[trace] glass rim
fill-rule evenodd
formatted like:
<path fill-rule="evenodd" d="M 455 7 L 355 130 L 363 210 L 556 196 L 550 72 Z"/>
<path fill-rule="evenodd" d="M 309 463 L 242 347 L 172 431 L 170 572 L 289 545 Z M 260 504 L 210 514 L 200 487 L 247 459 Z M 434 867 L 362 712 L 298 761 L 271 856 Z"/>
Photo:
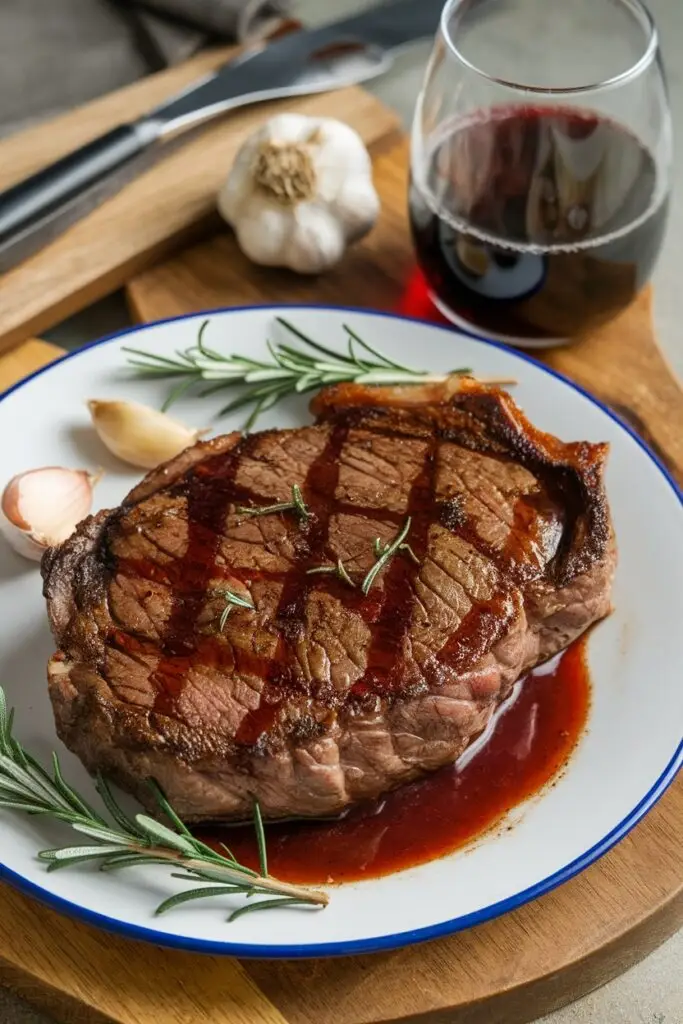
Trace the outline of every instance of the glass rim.
<path fill-rule="evenodd" d="M 538 86 L 497 76 L 488 72 L 465 57 L 457 44 L 449 26 L 449 20 L 457 9 L 467 3 L 467 0 L 448 0 L 442 12 L 440 20 L 440 33 L 450 51 L 463 66 L 485 79 L 500 86 L 527 93 L 550 95 L 566 95 L 593 92 L 624 84 L 642 73 L 652 62 L 658 51 L 659 42 L 657 26 L 651 13 L 642 0 L 618 0 L 622 5 L 631 9 L 639 19 L 646 36 L 646 44 L 643 53 L 630 67 L 619 73 L 603 80 L 575 86 Z"/>

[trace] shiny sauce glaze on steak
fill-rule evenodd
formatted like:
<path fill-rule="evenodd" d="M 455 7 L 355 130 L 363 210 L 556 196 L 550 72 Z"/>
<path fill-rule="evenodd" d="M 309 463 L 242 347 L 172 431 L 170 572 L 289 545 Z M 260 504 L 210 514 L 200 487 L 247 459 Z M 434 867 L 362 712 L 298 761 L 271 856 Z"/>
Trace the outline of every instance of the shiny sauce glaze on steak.
<path fill-rule="evenodd" d="M 197 445 L 146 477 L 118 509 L 87 519 L 69 541 L 48 553 L 43 564 L 48 611 L 59 649 L 49 665 L 50 688 L 59 734 L 91 770 L 103 770 L 144 799 L 146 778 L 154 776 L 187 821 L 248 818 L 255 797 L 268 817 L 332 815 L 454 761 L 481 731 L 520 675 L 564 648 L 608 610 L 615 547 L 601 478 L 607 446 L 559 441 L 532 428 L 506 394 L 465 381 L 457 388 L 370 389 L 340 385 L 317 396 L 315 426 L 224 437 Z M 376 559 L 375 540 L 387 545 L 410 518 L 409 551 L 396 552 L 365 596 L 359 585 Z M 310 514 L 243 515 L 239 508 L 289 500 L 293 483 L 299 485 Z M 341 560 L 353 583 L 308 571 Z M 255 606 L 234 608 L 220 627 L 227 589 Z"/>

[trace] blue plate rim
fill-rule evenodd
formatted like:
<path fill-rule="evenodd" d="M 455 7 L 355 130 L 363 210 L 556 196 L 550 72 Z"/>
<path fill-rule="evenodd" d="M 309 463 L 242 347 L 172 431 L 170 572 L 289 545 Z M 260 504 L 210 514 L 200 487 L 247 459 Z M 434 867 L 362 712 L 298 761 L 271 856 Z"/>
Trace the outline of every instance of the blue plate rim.
<path fill-rule="evenodd" d="M 630 832 L 664 794 L 683 765 L 683 738 L 665 769 L 638 804 L 605 836 L 591 848 L 556 872 L 522 891 L 477 911 L 426 927 L 374 938 L 338 942 L 270 946 L 188 938 L 125 922 L 85 908 L 53 893 L 0 863 L 0 879 L 48 906 L 69 916 L 127 938 L 146 941 L 156 945 L 199 953 L 261 959 L 296 959 L 365 954 L 386 951 L 443 937 L 488 921 L 552 891 L 597 861 Z M 353 306 L 309 303 L 270 303 L 272 304 L 222 307 L 179 315 L 116 331 L 83 346 L 38 369 L 0 394 L 0 403 L 39 376 L 95 347 L 165 324 L 215 315 L 259 310 L 306 309 L 341 311 L 412 322 L 429 329 L 463 335 L 482 344 L 502 350 L 556 378 L 596 406 L 634 440 L 663 476 L 682 507 L 683 493 L 666 466 L 632 428 L 606 405 L 563 374 L 541 363 L 531 355 L 471 331 L 431 322 L 422 318 Z"/>

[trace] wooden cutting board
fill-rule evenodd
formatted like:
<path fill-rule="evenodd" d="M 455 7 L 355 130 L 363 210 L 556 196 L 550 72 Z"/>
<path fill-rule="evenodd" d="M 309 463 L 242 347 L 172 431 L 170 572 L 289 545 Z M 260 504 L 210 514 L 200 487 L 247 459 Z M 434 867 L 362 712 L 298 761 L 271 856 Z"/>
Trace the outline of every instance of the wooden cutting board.
<path fill-rule="evenodd" d="M 51 326 L 123 285 L 130 277 L 198 235 L 215 219 L 215 196 L 239 145 L 254 127 L 278 109 L 296 110 L 304 114 L 342 118 L 358 131 L 368 146 L 375 147 L 398 132 L 398 117 L 368 93 L 358 88 L 346 88 L 333 93 L 296 99 L 257 105 L 216 120 L 151 168 L 37 254 L 0 277 L 0 352 Z M 147 78 L 42 125 L 0 141 L 0 191 L 112 127 L 136 117 L 222 63 L 237 51 L 224 47 L 201 55 L 182 65 Z"/>
<path fill-rule="evenodd" d="M 466 932 L 414 948 L 372 956 L 299 962 L 237 961 L 161 949 L 111 936 L 56 914 L 0 885 L 0 979 L 63 1021 L 85 1024 L 345 1024 L 522 1024 L 576 998 L 612 978 L 652 950 L 683 923 L 683 777 L 676 782 L 643 822 L 612 852 L 572 881 L 513 913 Z M 240 255 L 227 232 L 209 233 L 202 243 L 128 283 L 131 306 L 142 319 L 247 302 L 310 301 L 343 303 L 424 311 L 422 294 L 405 290 L 413 266 L 405 220 L 405 148 L 385 148 L 374 163 L 384 208 L 378 227 L 335 272 L 316 280 L 251 267 Z M 644 294 L 619 320 L 572 347 L 545 354 L 548 361 L 594 390 L 642 429 L 681 479 L 683 475 L 683 396 L 653 340 L 649 294 Z M 55 349 L 34 342 L 0 361 L 0 386 L 55 356 Z"/>

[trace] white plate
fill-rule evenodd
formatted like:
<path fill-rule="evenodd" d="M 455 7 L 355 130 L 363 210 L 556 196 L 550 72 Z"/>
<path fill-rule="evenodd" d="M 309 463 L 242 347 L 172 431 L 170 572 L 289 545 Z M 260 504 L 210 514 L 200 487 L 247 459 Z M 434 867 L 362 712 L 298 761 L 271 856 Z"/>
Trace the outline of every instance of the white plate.
<path fill-rule="evenodd" d="M 439 936 L 481 922 L 543 894 L 585 868 L 621 839 L 661 796 L 683 761 L 683 692 L 679 641 L 683 616 L 683 519 L 680 494 L 662 467 L 637 437 L 587 394 L 523 355 L 433 325 L 360 310 L 314 307 L 258 308 L 211 312 L 207 343 L 224 350 L 262 354 L 278 311 L 330 347 L 343 341 L 342 323 L 348 322 L 366 339 L 400 361 L 441 372 L 465 363 L 482 376 L 517 377 L 516 399 L 536 425 L 563 438 L 611 442 L 607 484 L 620 552 L 614 592 L 615 613 L 590 634 L 589 651 L 593 696 L 588 729 L 558 785 L 514 812 L 515 828 L 485 837 L 468 849 L 386 878 L 335 887 L 328 909 L 314 913 L 292 909 L 244 917 L 230 925 L 217 901 L 189 905 L 156 919 L 154 905 L 177 889 L 165 868 L 147 867 L 102 876 L 82 867 L 48 875 L 34 856 L 39 848 L 70 843 L 72 833 L 44 820 L 0 813 L 0 876 L 58 909 L 129 936 L 200 951 L 259 956 L 315 956 L 385 949 Z M 108 472 L 96 492 L 96 507 L 115 506 L 137 478 L 105 454 L 90 426 L 84 402 L 90 397 L 129 397 L 159 406 L 166 383 L 130 378 L 121 346 L 127 343 L 166 354 L 193 343 L 201 315 L 149 325 L 105 340 L 65 357 L 7 393 L 0 403 L 0 482 L 27 468 L 44 465 L 103 466 Z M 45 682 L 45 663 L 52 650 L 37 568 L 14 555 L 4 543 L 0 551 L 0 680 L 17 712 L 17 736 L 42 758 L 58 748 L 66 775 L 79 788 L 91 788 L 83 767 L 57 742 Z M 262 427 L 295 426 L 309 419 L 305 399 L 284 402 L 262 418 Z M 189 424 L 204 425 L 218 405 L 211 399 L 187 398 L 177 411 Z M 219 422 L 219 432 L 239 426 L 239 416 Z"/>

